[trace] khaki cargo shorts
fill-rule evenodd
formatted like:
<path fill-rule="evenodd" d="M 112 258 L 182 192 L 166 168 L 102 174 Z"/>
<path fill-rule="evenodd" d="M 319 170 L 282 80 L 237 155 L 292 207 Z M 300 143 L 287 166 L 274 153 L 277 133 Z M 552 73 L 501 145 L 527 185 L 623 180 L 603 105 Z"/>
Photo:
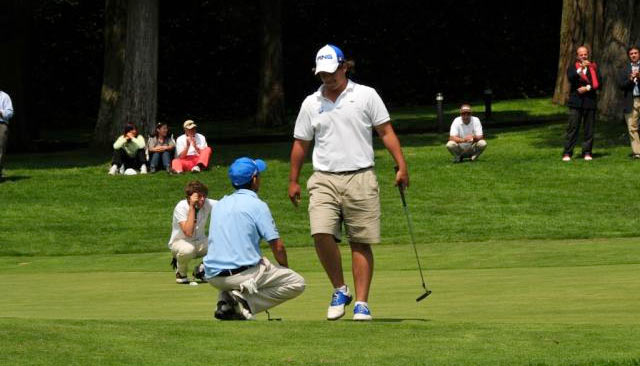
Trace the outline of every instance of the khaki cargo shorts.
<path fill-rule="evenodd" d="M 377 179 L 372 167 L 350 173 L 340 173 L 314 172 L 307 182 L 307 187 L 309 194 L 309 205 L 308 209 L 310 218 L 311 234 L 332 234 L 337 241 L 341 241 L 342 224 L 344 224 L 346 234 L 349 242 L 356 243 L 371 244 L 380 242 L 380 213 L 379 190 Z"/>

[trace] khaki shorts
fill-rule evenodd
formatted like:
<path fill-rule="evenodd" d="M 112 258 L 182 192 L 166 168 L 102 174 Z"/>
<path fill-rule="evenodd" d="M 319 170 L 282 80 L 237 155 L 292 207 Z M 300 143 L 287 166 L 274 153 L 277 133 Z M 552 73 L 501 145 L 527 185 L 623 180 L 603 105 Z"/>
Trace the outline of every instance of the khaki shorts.
<path fill-rule="evenodd" d="M 307 187 L 309 194 L 309 211 L 311 231 L 311 235 L 318 234 L 331 234 L 340 242 L 341 236 L 341 229 L 343 222 L 349 242 L 356 243 L 371 244 L 380 242 L 380 210 L 378 182 L 372 167 L 353 173 L 329 173 L 316 171 L 308 180 Z"/>

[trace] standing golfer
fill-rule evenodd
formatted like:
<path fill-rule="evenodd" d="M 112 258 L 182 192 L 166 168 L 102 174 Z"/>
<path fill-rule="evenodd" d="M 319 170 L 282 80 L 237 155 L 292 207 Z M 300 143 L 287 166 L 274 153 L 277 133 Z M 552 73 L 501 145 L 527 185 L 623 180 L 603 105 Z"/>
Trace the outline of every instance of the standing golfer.
<path fill-rule="evenodd" d="M 389 113 L 375 89 L 349 81 L 347 74 L 353 65 L 353 61 L 346 61 L 342 51 L 334 45 L 326 45 L 317 52 L 315 73 L 323 83 L 318 90 L 303 101 L 296 122 L 291 157 L 288 195 L 295 206 L 299 204 L 301 189 L 298 181 L 301 168 L 312 140 L 314 140 L 313 159 L 314 174 L 308 179 L 310 226 L 317 254 L 334 288 L 334 292 L 327 314 L 327 320 L 337 320 L 345 314 L 345 306 L 352 302 L 352 296 L 344 280 L 339 245 L 343 223 L 351 248 L 356 300 L 353 320 L 372 320 L 371 313 L 367 303 L 374 265 L 373 254 L 370 245 L 380 241 L 380 209 L 378 184 L 374 169 L 374 153 L 372 143 L 372 130 L 375 129 L 399 168 L 395 178 L 396 184 L 405 188 L 409 183 L 407 167 L 399 141 L 391 125 Z"/>
<path fill-rule="evenodd" d="M 484 139 L 482 127 L 479 118 L 471 115 L 471 106 L 468 104 L 463 104 L 460 109 L 460 116 L 454 119 L 451 125 L 449 140 L 445 146 L 454 157 L 453 163 L 461 163 L 465 157 L 474 162 L 483 152 L 487 145 Z"/>
<path fill-rule="evenodd" d="M 261 181 L 260 175 L 266 168 L 266 163 L 259 159 L 254 160 L 247 157 L 236 159 L 229 168 L 228 175 L 236 192 L 221 199 L 212 213 L 208 243 L 208 253 L 204 260 L 205 277 L 210 284 L 219 290 L 219 299 L 214 316 L 221 320 L 251 320 L 254 314 L 266 310 L 301 294 L 305 287 L 304 278 L 289 268 L 286 250 L 277 230 L 268 206 L 257 195 Z M 274 264 L 261 254 L 260 243 L 261 239 L 267 241 L 278 264 Z"/>

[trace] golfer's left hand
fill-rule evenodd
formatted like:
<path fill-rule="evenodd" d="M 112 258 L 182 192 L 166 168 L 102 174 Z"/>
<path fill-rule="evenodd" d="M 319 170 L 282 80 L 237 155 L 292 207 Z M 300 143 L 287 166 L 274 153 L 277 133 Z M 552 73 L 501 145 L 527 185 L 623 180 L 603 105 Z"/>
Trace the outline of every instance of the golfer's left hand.
<path fill-rule="evenodd" d="M 409 185 L 409 178 L 408 171 L 405 169 L 400 169 L 396 172 L 395 185 L 400 186 L 404 191 Z"/>

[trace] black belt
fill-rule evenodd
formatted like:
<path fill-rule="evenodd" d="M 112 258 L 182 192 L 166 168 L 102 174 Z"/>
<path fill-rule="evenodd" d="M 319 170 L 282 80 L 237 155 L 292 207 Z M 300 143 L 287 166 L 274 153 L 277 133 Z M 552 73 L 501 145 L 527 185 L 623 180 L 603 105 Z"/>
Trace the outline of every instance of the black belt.
<path fill-rule="evenodd" d="M 356 170 L 346 171 L 337 172 L 321 171 L 323 173 L 329 174 L 342 175 L 353 174 L 361 172 L 372 169 L 374 167 L 367 167 L 365 168 L 361 168 Z"/>
<path fill-rule="evenodd" d="M 233 269 L 224 269 L 215 276 L 216 277 L 226 277 L 234 275 L 244 271 L 250 268 L 250 266 L 243 266 Z"/>

